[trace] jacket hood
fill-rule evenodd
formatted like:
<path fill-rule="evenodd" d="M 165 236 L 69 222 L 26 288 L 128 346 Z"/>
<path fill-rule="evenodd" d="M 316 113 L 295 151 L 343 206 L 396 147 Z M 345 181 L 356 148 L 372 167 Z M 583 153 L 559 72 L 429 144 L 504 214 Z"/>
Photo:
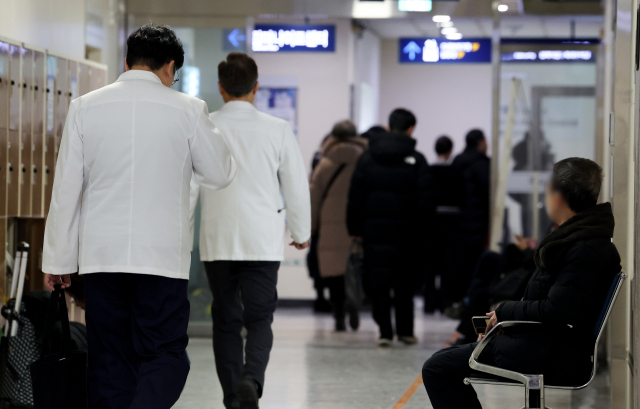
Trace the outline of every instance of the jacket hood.
<path fill-rule="evenodd" d="M 386 132 L 371 136 L 369 140 L 370 151 L 373 158 L 378 162 L 382 164 L 393 164 L 402 162 L 408 156 L 415 152 L 416 140 L 405 135 L 401 134 Z"/>
<path fill-rule="evenodd" d="M 615 222 L 610 203 L 605 203 L 596 206 L 577 214 L 562 225 L 544 239 L 541 242 L 535 254 L 534 259 L 537 266 L 541 268 L 552 268 L 560 262 L 563 258 L 562 256 L 578 241 L 596 238 L 605 238 L 610 239 L 613 237 Z"/>
<path fill-rule="evenodd" d="M 351 163 L 357 161 L 358 157 L 368 148 L 368 143 L 366 139 L 359 137 L 350 137 L 346 139 L 339 139 L 332 136 L 322 145 L 322 156 L 326 157 L 335 162 L 342 163 Z"/>

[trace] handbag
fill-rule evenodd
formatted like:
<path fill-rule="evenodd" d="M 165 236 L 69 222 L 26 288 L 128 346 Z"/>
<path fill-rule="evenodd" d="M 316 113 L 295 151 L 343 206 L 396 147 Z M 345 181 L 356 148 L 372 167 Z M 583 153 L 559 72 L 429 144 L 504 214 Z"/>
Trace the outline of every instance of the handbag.
<path fill-rule="evenodd" d="M 346 306 L 349 311 L 355 310 L 356 311 L 361 308 L 366 297 L 363 284 L 364 258 L 362 246 L 360 243 L 354 240 L 350 248 L 350 252 L 345 271 L 345 284 Z"/>
<path fill-rule="evenodd" d="M 42 342 L 42 358 L 31 365 L 31 375 L 33 384 L 34 402 L 34 409 L 88 409 L 87 394 L 87 353 L 78 351 L 71 351 L 70 326 L 66 304 L 65 295 L 60 285 L 56 285 L 55 290 L 51 295 L 47 311 Z M 51 353 L 52 336 L 58 312 L 62 329 L 62 352 Z"/>

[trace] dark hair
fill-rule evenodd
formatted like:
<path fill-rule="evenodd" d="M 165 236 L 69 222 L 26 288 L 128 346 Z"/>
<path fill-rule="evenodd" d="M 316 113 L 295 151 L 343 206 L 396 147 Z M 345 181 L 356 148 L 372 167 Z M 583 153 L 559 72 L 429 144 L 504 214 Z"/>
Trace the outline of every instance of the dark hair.
<path fill-rule="evenodd" d="M 130 68 L 136 65 L 143 65 L 148 67 L 152 70 L 157 70 L 161 68 L 172 61 L 174 61 L 176 71 L 182 67 L 184 63 L 184 51 L 182 43 L 177 37 L 171 28 L 165 25 L 157 26 L 150 24 L 141 27 L 130 35 L 127 41 L 127 51 L 126 62 Z"/>
<path fill-rule="evenodd" d="M 569 158 L 558 162 L 554 166 L 551 182 L 551 186 L 552 190 L 559 192 L 574 212 L 579 213 L 596 205 L 599 197 L 603 178 L 603 172 L 601 167 L 592 160 L 581 158 Z"/>
<path fill-rule="evenodd" d="M 357 136 L 357 130 L 355 124 L 350 120 L 345 120 L 335 124 L 332 130 L 331 135 L 339 139 L 345 139 L 350 137 Z"/>
<path fill-rule="evenodd" d="M 483 131 L 478 129 L 474 129 L 469 132 L 466 136 L 466 144 L 467 148 L 471 148 L 475 149 L 478 147 L 479 143 L 485 140 L 485 136 Z"/>
<path fill-rule="evenodd" d="M 241 97 L 250 93 L 254 88 L 258 79 L 258 69 L 257 65 L 253 59 L 245 54 L 236 52 L 228 54 L 226 59 L 219 64 L 218 69 L 218 75 L 221 86 L 229 95 L 236 97 Z"/>
<path fill-rule="evenodd" d="M 453 148 L 453 143 L 451 139 L 447 136 L 440 136 L 436 141 L 435 146 L 435 150 L 438 155 L 443 155 L 451 152 Z"/>
<path fill-rule="evenodd" d="M 391 132 L 399 132 L 404 133 L 411 128 L 415 126 L 417 122 L 416 118 L 413 113 L 405 109 L 400 108 L 395 110 L 390 114 L 389 119 L 389 128 Z"/>
<path fill-rule="evenodd" d="M 362 134 L 361 135 L 362 138 L 368 139 L 374 135 L 379 134 L 383 134 L 387 132 L 386 128 L 383 128 L 385 127 L 379 125 L 375 125 Z"/>

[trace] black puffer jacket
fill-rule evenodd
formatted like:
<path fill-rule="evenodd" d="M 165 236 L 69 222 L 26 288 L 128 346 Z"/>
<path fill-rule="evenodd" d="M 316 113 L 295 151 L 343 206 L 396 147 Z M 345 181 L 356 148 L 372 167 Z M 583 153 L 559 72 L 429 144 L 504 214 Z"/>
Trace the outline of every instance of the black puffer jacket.
<path fill-rule="evenodd" d="M 401 134 L 385 133 L 371 136 L 369 150 L 362 154 L 356 166 L 351 183 L 347 215 L 347 223 L 350 235 L 364 238 L 365 268 L 366 272 L 397 270 L 402 268 L 403 263 L 415 262 L 415 250 L 411 246 L 421 234 L 420 222 L 418 181 L 421 175 L 427 171 L 427 162 L 424 156 L 415 150 L 416 140 Z"/>
<path fill-rule="evenodd" d="M 498 336 L 492 343 L 494 359 L 501 367 L 524 370 L 533 373 L 540 371 L 545 373 L 546 381 L 552 383 L 579 383 L 587 380 L 591 372 L 595 342 L 594 329 L 613 279 L 620 270 L 620 257 L 612 241 L 615 220 L 609 203 L 599 205 L 578 214 L 566 222 L 542 241 L 534 257 L 537 268 L 529 283 L 523 301 L 503 303 L 496 311 L 498 321 L 536 321 L 544 324 L 543 336 L 534 333 Z"/>
<path fill-rule="evenodd" d="M 486 243 L 488 234 L 489 223 L 490 169 L 490 160 L 486 154 L 478 151 L 474 148 L 467 148 L 464 152 L 457 156 L 452 163 L 452 167 L 458 171 L 464 180 L 465 204 L 463 211 L 463 233 L 469 244 L 474 245 Z"/>

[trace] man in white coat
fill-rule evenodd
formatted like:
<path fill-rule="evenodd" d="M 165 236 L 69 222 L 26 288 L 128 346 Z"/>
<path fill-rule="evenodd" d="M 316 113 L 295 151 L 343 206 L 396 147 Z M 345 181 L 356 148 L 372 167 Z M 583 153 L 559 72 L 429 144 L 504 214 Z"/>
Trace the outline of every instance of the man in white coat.
<path fill-rule="evenodd" d="M 311 231 L 311 218 L 309 188 L 306 169 L 295 137 L 288 123 L 260 112 L 252 105 L 258 86 L 258 70 L 255 61 L 244 54 L 232 53 L 219 66 L 219 90 L 226 104 L 220 110 L 211 114 L 211 119 L 224 135 L 237 163 L 237 174 L 233 183 L 223 191 L 216 191 L 204 186 L 201 190 L 201 203 L 200 250 L 214 299 L 212 309 L 216 368 L 224 393 L 224 403 L 227 408 L 258 409 L 258 399 L 262 394 L 265 372 L 273 340 L 271 325 L 277 301 L 277 274 L 284 250 L 285 219 L 291 233 L 291 245 L 300 250 L 308 248 Z M 247 329 L 246 346 L 244 350 L 241 334 L 243 326 Z"/>
<path fill-rule="evenodd" d="M 69 274 L 84 273 L 89 357 L 89 408 L 94 409 L 168 409 L 177 401 L 186 381 L 190 366 L 186 354 L 189 307 L 187 296 L 191 244 L 189 215 L 190 183 L 193 173 L 197 182 L 211 190 L 222 189 L 232 182 L 237 166 L 222 136 L 208 117 L 207 103 L 170 89 L 177 71 L 184 63 L 183 45 L 168 26 L 143 26 L 131 35 L 127 42 L 126 70 L 115 83 L 76 99 L 71 103 L 64 130 L 56 169 L 52 200 L 46 226 L 43 259 L 46 284 L 51 290 L 55 285 L 70 286 Z"/>

